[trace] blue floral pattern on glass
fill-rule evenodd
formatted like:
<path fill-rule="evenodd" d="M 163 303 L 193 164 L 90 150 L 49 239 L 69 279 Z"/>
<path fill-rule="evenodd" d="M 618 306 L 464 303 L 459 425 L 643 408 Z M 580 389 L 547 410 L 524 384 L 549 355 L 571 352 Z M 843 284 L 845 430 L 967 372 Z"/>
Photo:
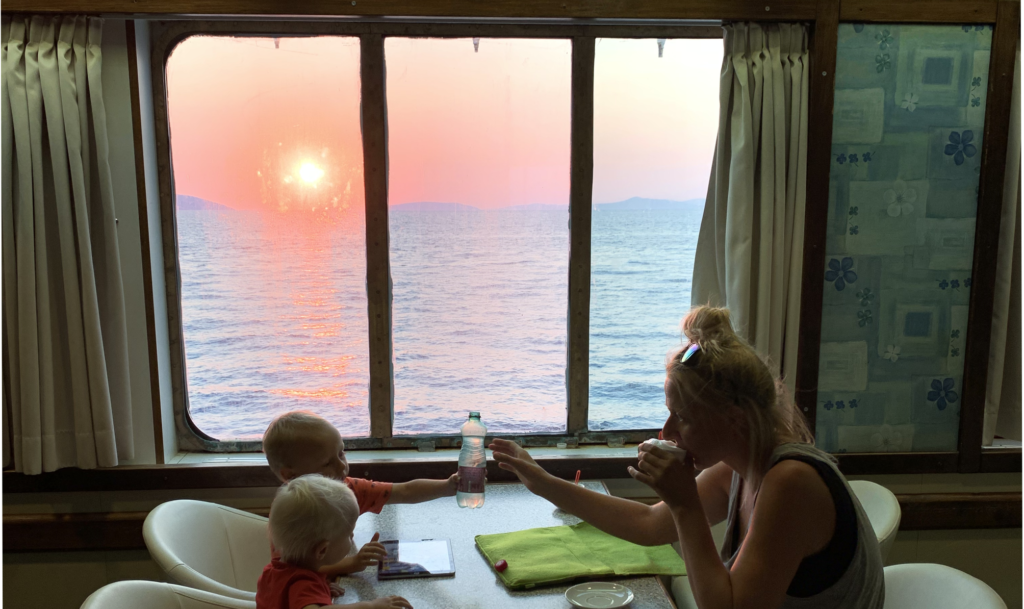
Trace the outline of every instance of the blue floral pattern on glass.
<path fill-rule="evenodd" d="M 974 135 L 972 130 L 964 130 L 962 133 L 954 131 L 949 134 L 949 143 L 945 145 L 944 153 L 948 156 L 952 156 L 954 161 L 957 166 L 961 165 L 965 162 L 965 158 L 974 157 L 977 153 L 977 149 L 972 143 Z"/>
<path fill-rule="evenodd" d="M 948 377 L 943 380 L 935 379 L 931 380 L 931 389 L 927 395 L 927 400 L 931 402 L 935 402 L 939 411 L 945 410 L 948 404 L 955 403 L 958 399 L 957 393 L 953 391 L 955 384 L 954 379 Z"/>
<path fill-rule="evenodd" d="M 844 257 L 841 261 L 832 257 L 828 263 L 829 270 L 826 271 L 825 276 L 826 281 L 833 282 L 837 291 L 843 291 L 847 284 L 856 282 L 858 277 L 856 273 L 851 269 L 854 265 L 854 261 L 852 257 Z"/>

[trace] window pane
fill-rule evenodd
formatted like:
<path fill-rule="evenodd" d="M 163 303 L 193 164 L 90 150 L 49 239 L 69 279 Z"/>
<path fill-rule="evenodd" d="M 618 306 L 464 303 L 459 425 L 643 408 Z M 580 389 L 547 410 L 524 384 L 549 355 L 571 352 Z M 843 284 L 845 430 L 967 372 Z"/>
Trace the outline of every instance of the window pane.
<path fill-rule="evenodd" d="M 568 259 L 568 213 L 571 45 L 567 40 L 480 40 L 477 46 L 471 39 L 447 40 L 390 38 L 385 41 L 388 98 L 390 239 L 394 307 L 395 434 L 456 433 L 469 410 L 480 410 L 490 432 L 555 432 L 565 430 L 565 389 Z"/>
<path fill-rule="evenodd" d="M 680 344 L 680 321 L 690 307 L 691 274 L 718 126 L 718 83 L 723 51 L 721 40 L 666 40 L 661 53 L 657 40 L 598 39 L 595 60 L 594 177 L 592 236 L 589 426 L 593 430 L 657 428 L 664 424 L 665 412 L 663 387 L 665 355 Z"/>
<path fill-rule="evenodd" d="M 173 166 L 178 213 L 177 220 L 182 308 L 190 413 L 198 428 L 218 439 L 257 439 L 275 414 L 294 409 L 311 409 L 332 421 L 346 437 L 368 435 L 368 363 L 365 282 L 365 233 L 359 110 L 360 92 L 358 39 L 334 37 L 280 38 L 191 37 L 180 44 L 168 60 L 167 71 Z"/>

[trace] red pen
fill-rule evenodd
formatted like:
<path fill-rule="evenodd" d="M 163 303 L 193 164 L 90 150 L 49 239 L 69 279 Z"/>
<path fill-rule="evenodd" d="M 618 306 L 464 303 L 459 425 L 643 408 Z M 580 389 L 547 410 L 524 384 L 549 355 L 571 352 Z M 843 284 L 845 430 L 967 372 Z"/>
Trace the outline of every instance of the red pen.
<path fill-rule="evenodd" d="M 574 484 L 578 485 L 579 483 L 580 478 L 581 474 L 581 470 L 578 470 L 576 474 Z"/>

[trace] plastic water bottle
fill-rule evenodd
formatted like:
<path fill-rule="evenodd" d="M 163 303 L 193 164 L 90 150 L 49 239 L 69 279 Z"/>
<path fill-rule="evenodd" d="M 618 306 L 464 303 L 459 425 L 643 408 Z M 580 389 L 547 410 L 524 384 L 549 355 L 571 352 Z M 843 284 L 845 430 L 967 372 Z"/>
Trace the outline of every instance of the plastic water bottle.
<path fill-rule="evenodd" d="M 481 423 L 479 412 L 470 412 L 468 421 L 461 426 L 462 440 L 458 471 L 460 479 L 457 491 L 457 504 L 463 508 L 478 508 L 483 506 L 485 497 L 486 455 L 484 445 L 486 426 Z"/>

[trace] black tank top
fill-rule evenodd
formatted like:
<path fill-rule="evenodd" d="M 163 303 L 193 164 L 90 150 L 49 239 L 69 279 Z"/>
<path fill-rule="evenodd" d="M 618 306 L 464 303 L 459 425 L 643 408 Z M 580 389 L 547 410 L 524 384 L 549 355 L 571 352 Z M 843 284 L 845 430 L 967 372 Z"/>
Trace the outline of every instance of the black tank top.
<path fill-rule="evenodd" d="M 826 484 L 832 498 L 836 513 L 834 533 L 827 546 L 817 553 L 804 558 L 787 590 L 787 595 L 798 598 L 810 597 L 820 593 L 834 585 L 846 571 L 852 562 L 857 546 L 857 522 L 856 511 L 851 497 L 842 481 L 830 467 L 821 461 L 802 455 L 790 455 L 782 458 L 779 462 L 786 460 L 796 460 L 812 466 Z M 739 517 L 734 524 L 732 553 L 736 554 L 739 537 Z"/>

